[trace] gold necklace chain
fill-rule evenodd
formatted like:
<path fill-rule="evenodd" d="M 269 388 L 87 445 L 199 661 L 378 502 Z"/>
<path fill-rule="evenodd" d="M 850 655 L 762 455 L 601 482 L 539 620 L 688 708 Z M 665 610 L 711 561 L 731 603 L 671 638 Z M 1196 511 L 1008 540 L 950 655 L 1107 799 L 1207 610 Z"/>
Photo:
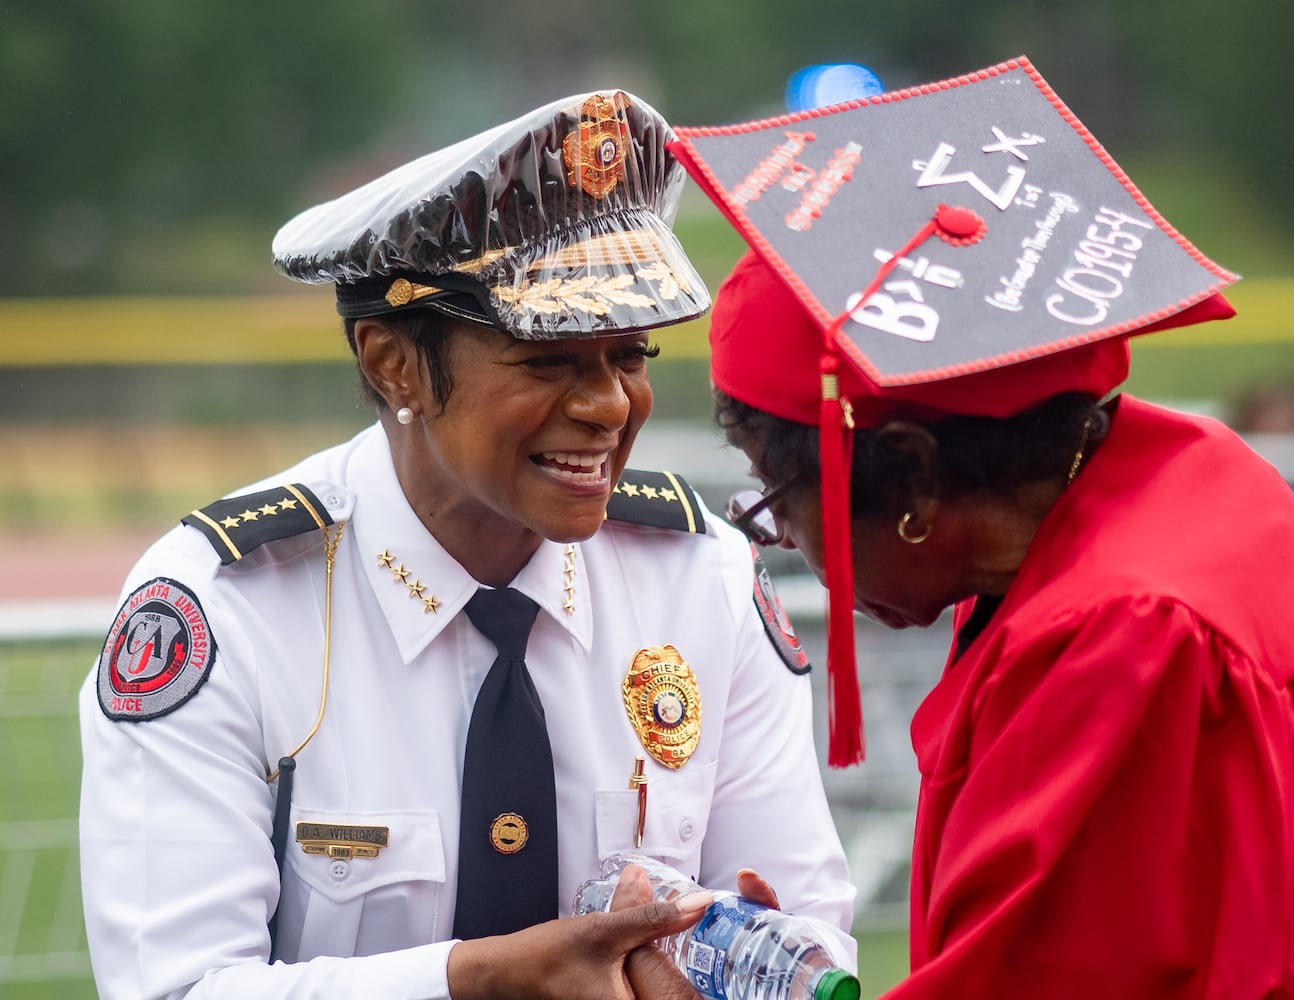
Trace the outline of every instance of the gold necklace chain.
<path fill-rule="evenodd" d="M 345 522 L 337 523 L 335 534 L 330 527 L 323 527 L 326 572 L 325 581 L 325 609 L 324 616 L 322 690 L 316 718 L 311 728 L 302 741 L 286 756 L 294 759 L 314 737 L 318 731 L 324 718 L 327 704 L 330 676 L 330 644 L 332 601 L 332 586 L 337 548 L 345 529 Z M 279 768 L 274 768 L 267 776 L 266 783 L 273 783 L 279 774 Z"/>

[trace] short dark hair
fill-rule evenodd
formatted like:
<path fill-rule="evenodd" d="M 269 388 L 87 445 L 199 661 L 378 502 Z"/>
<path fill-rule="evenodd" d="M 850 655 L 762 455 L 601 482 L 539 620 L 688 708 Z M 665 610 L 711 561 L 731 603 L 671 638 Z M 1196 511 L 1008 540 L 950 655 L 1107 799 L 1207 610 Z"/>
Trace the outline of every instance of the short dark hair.
<path fill-rule="evenodd" d="M 442 410 L 447 403 L 453 387 L 447 361 L 449 335 L 452 329 L 452 318 L 434 309 L 418 309 L 381 316 L 380 321 L 412 339 L 418 348 L 427 371 L 431 390 Z M 386 403 L 356 364 L 359 371 L 361 395 L 366 403 L 382 408 Z M 345 318 L 343 324 L 346 339 L 353 354 L 358 355 L 355 337 L 355 328 L 358 318 Z"/>
<path fill-rule="evenodd" d="M 1109 422 L 1097 399 L 1085 393 L 1071 392 L 1055 395 L 1025 411 L 1007 418 L 953 416 L 933 421 L 902 421 L 926 429 L 938 445 L 933 491 L 942 500 L 982 491 L 1007 495 L 1025 484 L 1068 474 L 1087 425 L 1089 445 L 1103 439 Z M 786 420 L 741 402 L 715 388 L 714 393 L 716 422 L 731 437 L 737 431 L 761 441 L 760 471 L 771 480 L 782 483 L 800 475 L 816 482 L 820 471 L 817 427 Z M 892 447 L 887 436 L 878 428 L 854 432 L 849 505 L 852 516 L 896 515 L 906 510 L 922 471 L 911 452 Z"/>

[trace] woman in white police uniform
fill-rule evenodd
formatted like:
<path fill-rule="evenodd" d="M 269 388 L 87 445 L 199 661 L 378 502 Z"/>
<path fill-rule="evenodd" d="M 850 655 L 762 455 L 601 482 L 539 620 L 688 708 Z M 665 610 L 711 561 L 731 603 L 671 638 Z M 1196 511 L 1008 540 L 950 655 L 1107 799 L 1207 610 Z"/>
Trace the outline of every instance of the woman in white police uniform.
<path fill-rule="evenodd" d="M 567 920 L 574 890 L 608 854 L 637 845 L 713 886 L 734 886 L 738 866 L 753 866 L 776 887 L 784 906 L 830 926 L 843 965 L 855 963 L 849 929 L 853 898 L 816 769 L 803 651 L 755 592 L 756 568 L 747 542 L 707 512 L 677 476 L 625 470 L 629 449 L 651 406 L 648 330 L 702 314 L 707 292 L 669 231 L 683 177 L 666 148 L 669 126 L 636 97 L 610 92 L 563 101 L 410 164 L 290 222 L 275 239 L 275 266 L 295 279 L 332 284 L 378 423 L 355 438 L 184 518 L 136 566 L 81 704 L 85 765 L 81 819 L 85 914 L 96 979 L 103 996 L 648 997 L 677 984 L 624 958 L 643 942 L 691 923 L 698 912 L 647 906 Z M 524 649 L 525 690 L 542 703 L 537 744 L 513 721 L 500 733 L 472 716 L 493 664 L 518 661 L 466 606 L 490 588 L 510 588 L 534 619 Z M 518 807 L 489 799 L 517 776 L 546 805 Z M 646 807 L 628 780 L 638 767 L 647 781 Z"/>

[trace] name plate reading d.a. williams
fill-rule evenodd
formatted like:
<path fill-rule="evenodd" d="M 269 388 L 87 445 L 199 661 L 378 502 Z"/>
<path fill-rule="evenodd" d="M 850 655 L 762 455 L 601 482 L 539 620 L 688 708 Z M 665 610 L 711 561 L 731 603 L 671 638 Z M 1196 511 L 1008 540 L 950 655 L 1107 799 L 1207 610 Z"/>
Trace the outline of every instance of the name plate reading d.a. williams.
<path fill-rule="evenodd" d="M 389 843 L 389 827 L 302 822 L 296 825 L 296 839 L 305 853 L 313 855 L 325 855 L 331 858 L 342 859 L 374 857 Z"/>

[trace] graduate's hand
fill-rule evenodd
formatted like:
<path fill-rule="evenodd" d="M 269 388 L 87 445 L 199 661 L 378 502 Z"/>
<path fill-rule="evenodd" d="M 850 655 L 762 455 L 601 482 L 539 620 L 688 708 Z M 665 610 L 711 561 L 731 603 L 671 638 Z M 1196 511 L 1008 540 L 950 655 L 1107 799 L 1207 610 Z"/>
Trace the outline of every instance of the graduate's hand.
<path fill-rule="evenodd" d="M 640 868 L 627 880 L 620 878 L 626 895 L 613 898 L 613 911 L 549 921 L 515 933 L 460 942 L 450 950 L 447 971 L 450 995 L 456 1000 L 694 1000 L 698 997 L 666 956 L 651 944 L 657 939 L 680 931 L 696 922 L 712 900 L 709 893 L 696 893 L 670 903 L 651 901 L 650 886 Z"/>
<path fill-rule="evenodd" d="M 770 884 L 752 869 L 744 868 L 737 872 L 737 890 L 739 895 L 751 901 L 773 909 L 780 909 L 780 904 L 776 893 Z"/>

